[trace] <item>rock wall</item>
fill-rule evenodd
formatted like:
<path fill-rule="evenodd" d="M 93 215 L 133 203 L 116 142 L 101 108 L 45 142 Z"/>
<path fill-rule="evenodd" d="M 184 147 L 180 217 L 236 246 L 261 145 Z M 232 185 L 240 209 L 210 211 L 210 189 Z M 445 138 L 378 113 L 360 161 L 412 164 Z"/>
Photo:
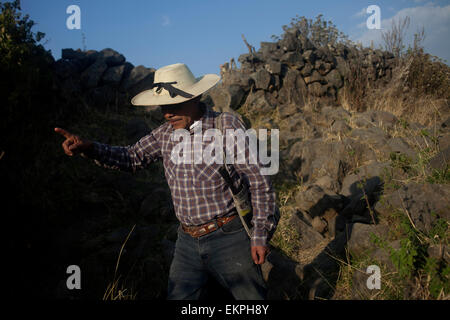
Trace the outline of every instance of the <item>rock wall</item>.
<path fill-rule="evenodd" d="M 319 98 L 325 104 L 336 103 L 340 92 L 347 80 L 354 75 L 355 67 L 359 68 L 372 86 L 376 84 L 385 84 L 391 79 L 394 66 L 396 62 L 392 53 L 379 50 L 366 49 L 360 49 L 339 44 L 325 47 L 317 47 L 297 30 L 285 33 L 284 38 L 276 42 L 262 42 L 258 51 L 240 55 L 238 60 L 241 64 L 240 69 L 235 68 L 234 62 L 222 64 L 221 71 L 224 83 L 210 94 L 218 108 L 229 111 L 237 109 L 243 104 L 250 91 L 265 97 L 269 106 L 283 108 L 288 105 L 293 105 L 292 112 L 302 109 L 307 102 Z"/>
<path fill-rule="evenodd" d="M 152 87 L 155 69 L 142 66 L 143 65 L 135 66 L 127 61 L 123 55 L 111 49 L 107 48 L 100 51 L 91 50 L 87 51 L 68 49 L 63 49 L 61 58 L 54 63 L 54 70 L 60 81 L 60 85 L 63 91 L 73 96 L 81 96 L 85 98 L 85 102 L 97 107 L 104 107 L 110 105 L 129 105 L 132 97 L 141 91 Z"/>

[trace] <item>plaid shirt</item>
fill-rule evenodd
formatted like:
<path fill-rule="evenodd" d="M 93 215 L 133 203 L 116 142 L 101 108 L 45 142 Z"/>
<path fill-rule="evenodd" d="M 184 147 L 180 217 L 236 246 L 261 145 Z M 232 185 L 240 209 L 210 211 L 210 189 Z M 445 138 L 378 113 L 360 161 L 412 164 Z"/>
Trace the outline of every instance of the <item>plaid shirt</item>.
<path fill-rule="evenodd" d="M 112 169 L 132 172 L 146 167 L 153 162 L 162 159 L 166 178 L 170 188 L 176 216 L 180 222 L 186 225 L 201 225 L 219 217 L 230 215 L 236 212 L 230 189 L 218 171 L 222 165 L 214 163 L 210 164 L 175 164 L 171 159 L 171 150 L 179 141 L 171 141 L 170 137 L 173 129 L 170 123 L 166 122 L 141 139 L 133 145 L 125 146 L 111 146 L 97 142 L 93 142 L 93 149 L 87 156 L 95 160 L 96 164 Z M 249 187 L 253 212 L 252 222 L 254 227 L 251 241 L 251 245 L 266 245 L 268 231 L 276 229 L 276 222 L 268 218 L 275 214 L 275 195 L 269 176 L 260 175 L 261 164 L 249 164 L 248 157 L 245 164 L 238 164 L 228 165 L 231 177 L 237 188 L 243 180 Z M 226 112 L 222 118 L 223 133 L 227 129 L 239 129 L 246 130 L 244 124 L 235 116 Z M 219 114 L 204 106 L 205 111 L 200 120 L 202 124 L 202 131 L 215 128 L 215 119 Z M 203 151 L 207 145 L 207 142 L 203 142 Z M 191 136 L 195 132 L 191 128 Z"/>

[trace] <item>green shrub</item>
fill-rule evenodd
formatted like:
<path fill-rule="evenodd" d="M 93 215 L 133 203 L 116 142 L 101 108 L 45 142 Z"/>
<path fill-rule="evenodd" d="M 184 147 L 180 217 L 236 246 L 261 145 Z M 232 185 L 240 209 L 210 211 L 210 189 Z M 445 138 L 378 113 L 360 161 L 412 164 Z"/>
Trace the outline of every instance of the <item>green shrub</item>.
<path fill-rule="evenodd" d="M 320 47 L 321 46 L 334 45 L 341 43 L 348 45 L 352 44 L 347 35 L 337 29 L 336 25 L 331 21 L 327 21 L 323 19 L 323 15 L 319 14 L 314 20 L 301 16 L 301 17 L 297 14 L 295 18 L 292 18 L 289 26 L 287 25 L 282 26 L 284 33 L 295 31 L 299 31 L 303 36 L 307 38 L 316 46 Z M 272 34 L 273 39 L 277 40 L 280 38 Z"/>

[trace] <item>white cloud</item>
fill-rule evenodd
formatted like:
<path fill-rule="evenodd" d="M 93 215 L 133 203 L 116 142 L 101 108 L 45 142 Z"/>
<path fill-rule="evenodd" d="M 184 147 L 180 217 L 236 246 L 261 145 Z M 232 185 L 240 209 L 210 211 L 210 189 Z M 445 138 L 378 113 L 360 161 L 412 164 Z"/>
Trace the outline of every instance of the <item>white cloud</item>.
<path fill-rule="evenodd" d="M 442 7 L 429 3 L 422 6 L 402 9 L 389 19 L 382 19 L 381 24 L 381 30 L 369 30 L 365 28 L 365 24 L 360 24 L 357 26 L 359 30 L 359 36 L 354 37 L 357 41 L 361 41 L 366 47 L 373 41 L 376 48 L 382 43 L 381 31 L 386 31 L 390 29 L 392 22 L 401 20 L 408 16 L 410 17 L 410 25 L 405 37 L 406 45 L 412 42 L 414 33 L 415 33 L 424 27 L 425 31 L 425 39 L 424 44 L 426 51 L 445 59 L 450 63 L 450 43 L 448 39 L 450 35 L 450 5 Z M 383 10 L 380 15 L 383 17 Z"/>
<path fill-rule="evenodd" d="M 162 18 L 162 26 L 169 26 L 171 23 L 170 19 L 167 15 L 163 15 Z"/>
<path fill-rule="evenodd" d="M 365 7 L 363 8 L 359 11 L 352 16 L 354 17 L 361 18 L 366 16 L 367 14 L 367 8 Z"/>

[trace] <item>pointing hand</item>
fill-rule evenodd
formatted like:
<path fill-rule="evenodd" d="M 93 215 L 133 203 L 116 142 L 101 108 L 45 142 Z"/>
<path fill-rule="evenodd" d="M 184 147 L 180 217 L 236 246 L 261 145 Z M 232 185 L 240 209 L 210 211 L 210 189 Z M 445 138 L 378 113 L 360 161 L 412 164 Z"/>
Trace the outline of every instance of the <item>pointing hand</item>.
<path fill-rule="evenodd" d="M 75 154 L 81 153 L 88 150 L 88 149 L 92 147 L 92 142 L 88 140 L 83 139 L 78 136 L 72 134 L 65 130 L 61 128 L 55 128 L 54 131 L 60 134 L 65 137 L 65 141 L 62 144 L 64 151 L 68 156 L 72 156 Z"/>

